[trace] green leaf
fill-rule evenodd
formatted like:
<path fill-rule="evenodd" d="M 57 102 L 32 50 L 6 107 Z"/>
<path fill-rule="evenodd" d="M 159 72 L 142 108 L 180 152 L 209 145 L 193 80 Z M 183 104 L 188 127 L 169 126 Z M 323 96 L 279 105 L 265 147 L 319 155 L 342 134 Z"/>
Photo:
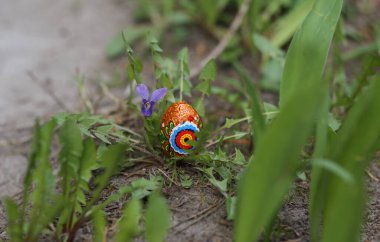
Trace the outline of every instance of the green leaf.
<path fill-rule="evenodd" d="M 225 194 L 227 190 L 228 179 L 227 178 L 222 180 L 218 180 L 213 176 L 208 180 L 223 194 Z"/>
<path fill-rule="evenodd" d="M 324 192 L 319 189 L 319 183 L 324 183 L 327 181 L 321 175 L 323 171 L 322 167 L 314 166 L 313 165 L 311 174 L 310 193 L 309 212 L 310 234 L 311 241 L 319 241 L 318 237 L 320 233 L 321 227 L 321 220 L 322 204 L 325 198 L 320 194 Z M 318 121 L 316 127 L 316 134 L 313 154 L 312 159 L 314 160 L 318 159 L 322 159 L 325 157 L 328 143 L 328 118 L 330 106 L 330 100 L 329 93 L 326 92 L 324 96 L 321 97 L 321 107 L 318 114 Z"/>
<path fill-rule="evenodd" d="M 328 51 L 342 7 L 342 1 L 318 0 L 312 10 L 293 39 L 287 55 L 280 93 L 280 105 L 281 111 L 266 129 L 257 145 L 256 152 L 239 184 L 237 215 L 235 230 L 235 238 L 237 242 L 256 241 L 259 237 L 262 228 L 267 227 L 280 206 L 300 164 L 299 155 L 314 124 L 315 115 L 320 111 L 319 98 L 324 96 L 327 90 L 325 82 L 321 82 L 323 70 L 326 62 Z"/>
<path fill-rule="evenodd" d="M 340 127 L 341 126 L 341 122 L 334 117 L 332 113 L 329 113 L 328 116 L 328 121 L 327 119 L 328 125 L 332 131 L 336 132 Z"/>
<path fill-rule="evenodd" d="M 237 215 L 235 222 L 235 241 L 239 242 L 252 241 L 257 241 L 260 235 L 262 228 L 267 226 L 276 212 L 280 207 L 282 202 L 291 183 L 296 175 L 300 162 L 299 155 L 313 126 L 313 122 L 319 105 L 319 98 L 321 94 L 321 85 L 314 83 L 315 85 L 304 89 L 300 89 L 289 101 L 266 129 L 257 146 L 255 155 L 249 164 L 243 176 L 239 181 Z"/>
<path fill-rule="evenodd" d="M 91 201 L 87 205 L 87 209 L 93 205 L 99 197 L 102 191 L 107 184 L 111 176 L 115 174 L 117 171 L 118 166 L 123 159 L 124 158 L 127 147 L 125 144 L 116 144 L 106 147 L 105 150 L 101 154 L 99 158 L 101 167 L 104 169 L 102 173 L 94 179 L 94 183 L 96 186 L 95 190 L 93 191 L 93 195 Z"/>
<path fill-rule="evenodd" d="M 275 91 L 275 92 L 279 91 L 281 78 L 283 73 L 284 63 L 284 59 L 282 58 L 278 58 L 276 59 L 270 59 L 269 61 L 265 62 L 263 68 L 263 78 L 260 80 L 261 88 L 265 90 Z"/>
<path fill-rule="evenodd" d="M 188 94 L 186 95 L 191 96 L 191 89 L 192 85 L 189 78 L 190 71 L 189 66 L 189 58 L 188 49 L 184 47 L 178 54 L 177 74 L 177 78 L 179 81 L 178 85 L 180 90 L 180 100 L 182 100 L 183 94 Z"/>
<path fill-rule="evenodd" d="M 312 162 L 313 167 L 314 166 L 317 166 L 325 169 L 329 171 L 339 177 L 344 181 L 348 183 L 353 183 L 354 180 L 351 174 L 345 169 L 335 162 L 330 160 L 324 159 L 317 159 Z"/>
<path fill-rule="evenodd" d="M 206 95 L 209 95 L 211 90 L 210 86 L 210 82 L 208 81 L 202 81 L 204 82 L 200 82 L 195 88 L 197 90 L 201 92 Z"/>
<path fill-rule="evenodd" d="M 133 241 L 133 239 L 140 231 L 140 226 L 139 226 L 141 218 L 142 212 L 142 207 L 141 202 L 137 199 L 131 199 L 127 204 L 123 212 L 122 218 L 121 219 L 118 224 L 118 228 L 116 233 L 114 237 L 114 241 L 119 242 L 128 242 Z"/>
<path fill-rule="evenodd" d="M 233 220 L 235 217 L 236 211 L 237 197 L 235 196 L 228 196 L 226 200 L 227 214 L 227 219 L 229 220 Z"/>
<path fill-rule="evenodd" d="M 92 176 L 91 171 L 96 169 L 97 167 L 98 169 L 98 165 L 96 161 L 96 147 L 94 141 L 91 139 L 87 139 L 84 141 L 83 148 L 83 152 L 81 158 L 80 166 L 78 171 L 80 179 L 88 183 L 91 177 Z"/>
<path fill-rule="evenodd" d="M 245 118 L 235 119 L 226 118 L 225 123 L 222 128 L 224 129 L 225 128 L 229 129 L 230 128 L 235 125 L 242 122 L 243 121 L 249 120 L 248 119 L 247 117 L 243 117 Z"/>
<path fill-rule="evenodd" d="M 107 227 L 106 229 L 107 224 L 106 217 L 104 211 L 100 210 L 97 210 L 93 212 L 92 216 L 93 236 L 93 241 L 98 242 L 103 242 L 106 237 L 106 235 Z"/>
<path fill-rule="evenodd" d="M 194 102 L 194 106 L 196 110 L 201 117 L 204 117 L 205 115 L 205 109 L 204 100 L 202 99 L 198 99 Z"/>
<path fill-rule="evenodd" d="M 369 85 L 358 98 L 356 102 L 349 112 L 346 119 L 337 134 L 331 142 L 332 145 L 329 150 L 327 158 L 334 161 L 353 176 L 354 182 L 348 183 L 337 176 L 326 176 L 327 181 L 325 193 L 321 195 L 326 197 L 323 211 L 325 211 L 323 224 L 322 241 L 332 241 L 336 242 L 351 241 L 358 241 L 360 237 L 361 225 L 364 217 L 366 190 L 364 184 L 365 180 L 364 171 L 372 159 L 372 154 L 378 149 L 380 133 L 380 95 L 377 94 L 380 89 L 380 77 L 376 76 L 372 80 Z"/>
<path fill-rule="evenodd" d="M 80 130 L 78 126 L 74 121 L 70 120 L 66 120 L 61 128 L 60 133 L 60 139 L 61 149 L 59 154 L 60 168 L 59 175 L 63 178 L 62 183 L 62 191 L 67 197 L 71 188 L 70 183 L 72 179 L 76 179 L 79 167 L 83 149 L 81 134 Z"/>
<path fill-rule="evenodd" d="M 213 59 L 209 61 L 208 61 L 206 65 L 203 68 L 200 73 L 199 78 L 201 80 L 208 81 L 212 81 L 216 79 L 217 69 L 217 67 L 214 59 Z"/>
<path fill-rule="evenodd" d="M 279 48 L 270 42 L 268 39 L 261 35 L 257 33 L 253 33 L 252 37 L 255 45 L 260 51 L 263 55 L 268 56 L 274 58 L 276 58 L 284 56 L 284 52 Z"/>
<path fill-rule="evenodd" d="M 168 230 L 170 226 L 170 212 L 169 207 L 165 199 L 157 192 L 150 194 L 148 201 L 148 205 L 145 217 L 146 217 L 145 226 L 145 237 L 148 242 L 161 242 L 165 241 L 166 235 Z"/>
<path fill-rule="evenodd" d="M 342 8 L 342 0 L 317 0 L 311 11 L 305 19 L 300 29 L 296 32 L 290 45 L 286 59 L 284 71 L 280 89 L 280 108 L 285 104 L 298 89 L 301 86 L 313 85 L 315 81 L 321 80 L 324 68 L 326 63 L 328 52 Z"/>
<path fill-rule="evenodd" d="M 157 189 L 158 189 L 160 182 L 160 178 L 158 177 L 152 177 L 148 180 L 143 178 L 144 179 L 139 179 L 132 182 L 131 185 L 134 190 L 132 193 L 132 197 L 135 199 L 141 199 L 149 195 L 151 192 L 156 190 Z M 140 189 L 135 189 L 138 188 Z"/>
<path fill-rule="evenodd" d="M 5 208 L 7 216 L 8 224 L 7 232 L 11 241 L 18 242 L 22 242 L 23 240 L 23 236 L 22 229 L 21 225 L 22 225 L 20 220 L 23 219 L 16 203 L 10 198 L 6 198 L 4 201 Z"/>
<path fill-rule="evenodd" d="M 36 239 L 39 234 L 51 220 L 54 213 L 53 208 L 46 208 L 46 201 L 55 201 L 54 197 L 55 182 L 50 162 L 50 153 L 51 141 L 56 125 L 55 119 L 53 119 L 43 125 L 39 130 L 39 147 L 35 159 L 38 162 L 35 166 L 36 168 L 33 173 L 33 180 L 35 188 L 31 194 L 31 201 L 24 201 L 27 202 L 31 202 L 32 208 L 29 212 L 29 225 L 27 228 L 27 235 L 31 240 Z"/>
<path fill-rule="evenodd" d="M 263 103 L 260 97 L 256 88 L 253 84 L 253 81 L 248 73 L 240 63 L 234 62 L 233 64 L 234 68 L 237 72 L 242 80 L 243 83 L 246 90 L 246 94 L 248 97 L 250 102 L 251 108 L 250 118 L 253 120 L 252 124 L 252 128 L 253 138 L 256 144 L 260 143 L 260 138 L 264 132 L 266 125 L 265 120 L 263 114 Z"/>
<path fill-rule="evenodd" d="M 306 16 L 310 11 L 315 1 L 316 0 L 304 0 L 306 1 L 301 1 L 285 15 L 273 24 L 273 31 L 270 31 L 274 34 L 270 37 L 272 43 L 276 46 L 282 46 L 291 38 L 294 33 L 299 27 L 304 20 Z"/>
<path fill-rule="evenodd" d="M 244 156 L 239 149 L 235 148 L 235 157 L 233 161 L 234 164 L 241 165 L 245 165 L 246 163 L 245 157 Z"/>
<path fill-rule="evenodd" d="M 127 30 L 124 30 L 125 34 L 123 39 L 123 32 L 121 32 L 117 34 L 107 43 L 106 48 L 106 53 L 109 58 L 116 58 L 124 54 L 125 54 L 126 47 L 126 43 L 130 45 L 137 40 L 145 35 L 149 28 L 145 27 L 134 27 L 136 28 L 131 28 Z"/>
<path fill-rule="evenodd" d="M 180 179 L 182 187 L 186 188 L 190 188 L 192 186 L 193 182 L 193 181 L 189 175 L 184 174 L 180 174 Z"/>

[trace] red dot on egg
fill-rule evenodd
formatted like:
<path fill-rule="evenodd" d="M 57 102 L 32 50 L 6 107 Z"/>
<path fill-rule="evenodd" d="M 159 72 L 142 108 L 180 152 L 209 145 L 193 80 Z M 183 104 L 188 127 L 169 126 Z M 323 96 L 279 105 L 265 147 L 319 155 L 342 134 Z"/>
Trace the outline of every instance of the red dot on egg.
<path fill-rule="evenodd" d="M 188 119 L 188 121 L 194 121 L 194 117 L 193 116 L 189 116 Z"/>

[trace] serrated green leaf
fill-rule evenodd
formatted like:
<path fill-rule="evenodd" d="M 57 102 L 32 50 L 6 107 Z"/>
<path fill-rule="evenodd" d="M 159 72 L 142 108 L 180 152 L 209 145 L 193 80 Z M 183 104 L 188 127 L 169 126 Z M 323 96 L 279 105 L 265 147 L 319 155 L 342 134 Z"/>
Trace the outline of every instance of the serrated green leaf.
<path fill-rule="evenodd" d="M 94 141 L 91 139 L 86 139 L 84 142 L 83 147 L 83 151 L 80 164 L 79 171 L 79 176 L 83 181 L 87 182 L 90 180 L 91 176 L 91 171 L 97 168 L 98 168 L 98 164 L 96 162 L 96 147 Z"/>
<path fill-rule="evenodd" d="M 55 114 L 53 118 L 54 120 L 55 118 L 56 123 L 60 126 L 65 122 L 68 117 L 68 114 L 64 112 L 60 112 L 60 113 Z"/>
<path fill-rule="evenodd" d="M 209 178 L 209 181 L 223 194 L 225 194 L 227 190 L 228 179 L 227 178 L 222 180 L 218 180 L 214 178 L 216 177 L 213 177 Z"/>
<path fill-rule="evenodd" d="M 102 173 L 94 179 L 94 184 L 97 186 L 93 192 L 93 196 L 91 200 L 87 205 L 87 208 L 93 205 L 100 195 L 102 191 L 107 184 L 111 176 L 115 174 L 117 171 L 118 166 L 121 161 L 123 161 L 127 147 L 125 144 L 115 144 L 102 148 L 104 149 L 99 157 L 101 168 L 104 169 Z"/>
<path fill-rule="evenodd" d="M 332 113 L 329 113 L 328 116 L 328 121 L 327 119 L 328 125 L 332 131 L 336 132 L 340 127 L 341 126 L 341 122 L 334 117 Z"/>
<path fill-rule="evenodd" d="M 212 81 L 216 79 L 217 69 L 217 67 L 214 59 L 213 59 L 209 61 L 208 61 L 201 71 L 199 75 L 199 79 L 204 81 L 208 81 L 208 84 L 211 80 Z"/>
<path fill-rule="evenodd" d="M 190 176 L 185 174 L 180 174 L 180 179 L 182 187 L 186 188 L 190 188 L 192 186 L 193 182 Z"/>
<path fill-rule="evenodd" d="M 10 198 L 6 198 L 4 201 L 5 208 L 7 216 L 8 224 L 7 232 L 10 239 L 10 241 L 18 242 L 22 242 L 23 241 L 23 237 L 21 220 L 23 219 L 16 203 Z"/>
<path fill-rule="evenodd" d="M 197 90 L 201 92 L 206 95 L 209 95 L 211 90 L 210 88 L 210 84 L 209 81 L 204 81 L 200 83 L 194 88 Z"/>
<path fill-rule="evenodd" d="M 246 163 L 245 157 L 244 156 L 239 149 L 235 148 L 235 157 L 233 161 L 234 164 L 241 165 L 245 165 Z"/>
<path fill-rule="evenodd" d="M 39 148 L 36 157 L 38 163 L 34 172 L 33 173 L 33 179 L 35 188 L 31 194 L 31 202 L 32 208 L 29 213 L 29 225 L 27 228 L 27 235 L 31 240 L 35 239 L 50 220 L 54 214 L 54 208 L 46 208 L 46 201 L 55 201 L 53 200 L 55 185 L 55 181 L 50 162 L 50 153 L 51 141 L 56 125 L 55 119 L 51 119 L 40 128 L 39 135 Z"/>
<path fill-rule="evenodd" d="M 66 120 L 62 126 L 60 132 L 60 141 L 61 149 L 59 154 L 60 168 L 59 175 L 63 178 L 62 183 L 62 188 L 63 194 L 68 195 L 70 190 L 70 183 L 72 179 L 76 179 L 77 174 L 79 167 L 83 149 L 81 134 L 80 130 L 78 126 L 74 121 L 70 120 Z"/>
<path fill-rule="evenodd" d="M 170 226 L 170 212 L 169 207 L 166 201 L 166 199 L 160 196 L 158 192 L 150 194 L 148 201 L 148 205 L 145 217 L 146 218 L 145 225 L 145 237 L 148 242 L 161 242 L 165 241 L 166 235 L 168 230 Z"/>
<path fill-rule="evenodd" d="M 235 119 L 226 118 L 225 123 L 223 126 L 223 128 L 227 128 L 228 129 L 237 124 L 248 119 L 247 117 L 243 117 L 245 118 Z"/>
<path fill-rule="evenodd" d="M 147 196 L 153 191 L 154 191 L 159 188 L 158 187 L 160 183 L 159 184 L 159 180 L 157 177 L 153 177 L 150 179 L 140 179 L 136 180 L 131 183 L 131 187 L 134 188 L 134 191 L 132 193 L 132 197 L 135 199 L 141 199 Z M 140 188 L 138 189 L 135 188 Z"/>
<path fill-rule="evenodd" d="M 142 212 L 142 207 L 141 202 L 137 199 L 131 199 L 127 204 L 123 212 L 122 218 L 121 219 L 118 224 L 118 228 L 116 233 L 114 237 L 114 241 L 117 242 L 128 242 L 133 241 L 133 238 L 139 233 L 140 229 L 140 223 Z"/>

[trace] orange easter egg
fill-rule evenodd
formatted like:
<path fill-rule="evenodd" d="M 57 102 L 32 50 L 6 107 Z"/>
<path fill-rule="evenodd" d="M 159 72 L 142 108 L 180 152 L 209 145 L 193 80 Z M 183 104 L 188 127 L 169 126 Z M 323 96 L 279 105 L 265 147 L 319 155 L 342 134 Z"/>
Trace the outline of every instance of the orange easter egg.
<path fill-rule="evenodd" d="M 175 156 L 179 157 L 188 154 L 188 151 L 196 148 L 188 142 L 191 141 L 196 141 L 196 133 L 199 132 L 202 127 L 202 122 L 201 118 L 195 109 L 190 105 L 183 101 L 181 101 L 173 104 L 167 109 L 163 115 L 161 123 L 161 130 L 160 134 L 161 142 L 162 147 L 166 155 L 173 157 Z"/>

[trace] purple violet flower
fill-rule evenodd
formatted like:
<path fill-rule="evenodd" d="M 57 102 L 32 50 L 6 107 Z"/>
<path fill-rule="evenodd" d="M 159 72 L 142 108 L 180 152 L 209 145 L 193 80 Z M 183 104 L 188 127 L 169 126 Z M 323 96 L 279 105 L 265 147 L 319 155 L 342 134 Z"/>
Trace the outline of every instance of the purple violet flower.
<path fill-rule="evenodd" d="M 142 84 L 138 84 L 136 88 L 137 91 L 142 100 L 141 111 L 142 115 L 146 117 L 150 117 L 152 114 L 155 103 L 160 100 L 166 95 L 167 89 L 165 88 L 161 88 L 154 90 L 151 96 L 149 96 L 149 91 L 146 85 Z"/>

